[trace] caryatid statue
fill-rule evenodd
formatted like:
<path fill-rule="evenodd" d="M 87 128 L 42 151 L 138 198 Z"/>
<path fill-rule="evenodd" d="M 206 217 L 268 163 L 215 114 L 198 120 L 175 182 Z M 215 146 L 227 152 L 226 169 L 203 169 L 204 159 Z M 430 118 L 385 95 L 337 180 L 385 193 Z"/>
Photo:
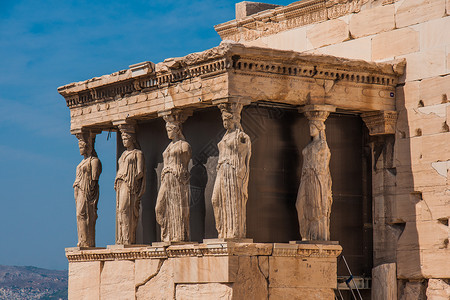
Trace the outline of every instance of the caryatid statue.
<path fill-rule="evenodd" d="M 116 244 L 128 245 L 136 243 L 136 231 L 140 209 L 140 200 L 145 191 L 146 180 L 145 177 L 145 165 L 143 152 L 139 148 L 136 138 L 134 125 L 130 124 L 122 124 L 118 126 L 121 134 L 123 144 L 126 149 L 119 158 L 118 163 L 118 168 L 114 186 L 116 193 Z"/>
<path fill-rule="evenodd" d="M 330 112 L 325 110 L 320 111 L 316 110 L 304 111 L 309 121 L 309 129 L 312 140 L 302 151 L 303 159 L 303 163 L 301 177 L 301 181 L 298 193 L 296 204 L 298 215 L 300 234 L 303 241 L 326 241 L 330 240 L 330 217 L 332 202 L 332 183 L 329 166 L 331 154 L 326 140 L 324 123 Z"/>
<path fill-rule="evenodd" d="M 95 247 L 95 228 L 97 217 L 97 207 L 99 196 L 99 187 L 98 180 L 103 168 L 94 148 L 95 138 L 95 134 L 89 131 L 77 134 L 79 148 L 80 154 L 84 156 L 83 160 L 79 163 L 76 169 L 76 178 L 73 185 L 76 204 L 77 230 L 78 234 L 78 247 Z"/>
<path fill-rule="evenodd" d="M 219 105 L 222 114 L 223 124 L 226 131 L 222 139 L 218 144 L 219 154 L 217 173 L 212 196 L 212 203 L 214 210 L 215 220 L 219 238 L 246 238 L 246 206 L 248 198 L 249 163 L 251 155 L 251 142 L 250 138 L 242 129 L 240 121 L 242 104 L 234 103 L 224 103 Z"/>
<path fill-rule="evenodd" d="M 184 241 L 189 241 L 189 191 L 189 181 L 190 177 L 188 167 L 189 162 L 191 158 L 191 148 L 188 142 L 186 142 L 182 130 L 182 124 L 186 119 L 188 115 L 178 112 L 163 117 L 166 122 L 166 127 L 168 138 L 172 140 L 163 153 L 163 161 L 164 165 L 161 176 L 161 186 L 158 195 L 155 209 L 156 213 L 156 219 L 161 228 L 161 239 L 163 242 Z"/>

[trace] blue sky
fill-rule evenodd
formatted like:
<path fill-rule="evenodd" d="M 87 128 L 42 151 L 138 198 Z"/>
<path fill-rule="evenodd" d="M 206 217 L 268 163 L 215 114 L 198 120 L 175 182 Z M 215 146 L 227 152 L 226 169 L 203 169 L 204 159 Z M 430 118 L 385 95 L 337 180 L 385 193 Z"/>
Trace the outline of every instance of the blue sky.
<path fill-rule="evenodd" d="M 181 56 L 216 46 L 221 42 L 213 26 L 234 18 L 234 4 L 240 1 L 194 0 L 131 0 L 127 1 L 47 0 L 0 0 L 0 265 L 30 265 L 54 269 L 67 269 L 67 263 L 63 248 L 75 246 L 77 241 L 75 211 L 72 186 L 76 166 L 80 160 L 76 138 L 69 134 L 70 115 L 64 100 L 57 92 L 57 87 L 71 82 L 83 80 L 124 69 L 132 64 L 149 60 L 157 63 L 169 57 Z M 104 133 L 97 137 L 96 148 L 103 165 L 103 172 L 100 179 L 99 219 L 97 223 L 97 245 L 102 246 L 114 243 L 115 201 L 113 186 L 115 171 L 115 135 L 108 140 Z M 286 5 L 294 1 L 271 1 L 275 4 Z"/>

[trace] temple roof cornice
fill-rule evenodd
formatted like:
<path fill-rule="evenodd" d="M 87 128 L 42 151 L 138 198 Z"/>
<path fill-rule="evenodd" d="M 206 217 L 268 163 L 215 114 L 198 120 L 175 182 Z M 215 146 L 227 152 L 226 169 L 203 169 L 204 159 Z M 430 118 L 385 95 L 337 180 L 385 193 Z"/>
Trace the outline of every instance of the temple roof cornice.
<path fill-rule="evenodd" d="M 118 119 L 129 118 L 141 119 L 157 117 L 158 112 L 174 108 L 190 108 L 195 109 L 215 104 L 222 101 L 242 101 L 246 103 L 261 101 L 277 102 L 297 106 L 308 104 L 329 104 L 341 109 L 361 111 L 386 110 L 395 110 L 395 101 L 394 92 L 398 77 L 403 73 L 404 62 L 377 63 L 313 54 L 246 46 L 232 42 L 222 42 L 219 46 L 179 58 L 171 58 L 157 64 L 146 62 L 130 66 L 129 69 L 79 82 L 69 84 L 58 88 L 58 92 L 66 99 L 67 106 L 71 109 L 72 130 L 80 127 L 110 124 Z"/>

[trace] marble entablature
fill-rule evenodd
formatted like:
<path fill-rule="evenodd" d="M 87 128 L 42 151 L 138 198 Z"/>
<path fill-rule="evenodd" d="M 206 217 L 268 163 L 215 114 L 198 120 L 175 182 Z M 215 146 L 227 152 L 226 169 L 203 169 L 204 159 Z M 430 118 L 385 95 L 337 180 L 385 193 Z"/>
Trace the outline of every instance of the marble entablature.
<path fill-rule="evenodd" d="M 246 46 L 231 42 L 222 42 L 220 46 L 201 52 L 191 54 L 181 58 L 170 58 L 159 64 L 145 63 L 108 75 L 62 86 L 58 90 L 64 97 L 71 112 L 71 133 L 78 133 L 83 128 L 109 130 L 114 123 L 127 119 L 142 120 L 156 118 L 161 113 L 175 109 L 199 109 L 225 102 L 237 102 L 245 104 L 258 101 L 267 101 L 298 106 L 309 104 L 326 104 L 335 106 L 339 110 L 346 110 L 355 112 L 384 111 L 395 111 L 395 88 L 398 76 L 403 73 L 404 62 L 398 61 L 391 63 L 373 63 L 327 56 Z"/>

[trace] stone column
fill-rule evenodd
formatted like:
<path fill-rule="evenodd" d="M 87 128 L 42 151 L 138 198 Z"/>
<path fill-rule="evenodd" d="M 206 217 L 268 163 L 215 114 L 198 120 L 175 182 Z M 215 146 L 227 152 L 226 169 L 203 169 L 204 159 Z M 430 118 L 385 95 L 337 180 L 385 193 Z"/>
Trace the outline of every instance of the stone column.
<path fill-rule="evenodd" d="M 373 218 L 373 237 L 374 243 L 373 247 L 374 267 L 372 270 L 372 277 L 379 282 L 377 289 L 372 289 L 372 299 L 382 299 L 383 295 L 392 295 L 396 300 L 397 294 L 396 261 L 397 241 L 404 227 L 401 222 L 399 223 L 392 218 L 393 214 L 395 196 L 396 174 L 393 161 L 395 136 L 394 137 L 397 117 L 397 112 L 393 111 L 376 111 L 364 113 L 361 116 L 369 130 L 369 134 L 371 138 L 370 142 L 372 153 L 372 194 L 373 200 L 372 204 Z"/>
<path fill-rule="evenodd" d="M 73 133 L 77 136 L 80 153 L 84 158 L 78 165 L 76 169 L 76 177 L 73 186 L 76 205 L 77 228 L 78 236 L 77 247 L 95 247 L 95 228 L 97 217 L 97 208 L 99 196 L 99 186 L 98 181 L 102 170 L 102 166 L 94 147 L 96 134 L 102 132 L 86 129 L 82 129 Z"/>
<path fill-rule="evenodd" d="M 155 209 L 156 215 L 156 219 L 161 228 L 161 242 L 185 242 L 189 241 L 189 223 L 190 193 L 189 184 L 190 176 L 188 166 L 191 156 L 191 145 L 186 141 L 182 131 L 182 124 L 188 117 L 187 112 L 177 111 L 164 112 L 160 114 L 166 122 L 166 127 L 168 138 L 172 140 L 163 153 L 163 161 L 164 165 L 161 175 L 161 183 L 158 195 Z"/>
<path fill-rule="evenodd" d="M 114 186 L 116 193 L 116 244 L 121 245 L 126 245 L 135 244 L 136 238 L 136 231 L 140 209 L 140 200 L 145 191 L 146 180 L 145 176 L 146 174 L 144 156 L 137 141 L 135 131 L 135 122 L 124 121 L 117 124 L 121 134 L 123 144 L 126 149 L 122 154 L 118 161 L 118 168 Z"/>
<path fill-rule="evenodd" d="M 212 197 L 212 202 L 219 239 L 244 239 L 246 236 L 246 205 L 248 197 L 249 163 L 251 155 L 251 142 L 250 138 L 242 129 L 240 121 L 243 104 L 239 103 L 221 103 L 218 106 L 222 114 L 223 125 L 226 130 L 226 132 L 218 145 L 219 151 L 219 155 L 216 180 L 214 186 Z"/>
<path fill-rule="evenodd" d="M 330 241 L 329 227 L 332 201 L 332 182 L 329 167 L 331 155 L 326 139 L 324 122 L 332 111 L 335 111 L 335 107 L 326 105 L 308 105 L 299 110 L 305 114 L 309 121 L 309 127 L 311 138 L 311 142 L 302 150 L 303 162 L 300 184 L 296 204 L 300 229 L 300 234 L 303 241 Z"/>

